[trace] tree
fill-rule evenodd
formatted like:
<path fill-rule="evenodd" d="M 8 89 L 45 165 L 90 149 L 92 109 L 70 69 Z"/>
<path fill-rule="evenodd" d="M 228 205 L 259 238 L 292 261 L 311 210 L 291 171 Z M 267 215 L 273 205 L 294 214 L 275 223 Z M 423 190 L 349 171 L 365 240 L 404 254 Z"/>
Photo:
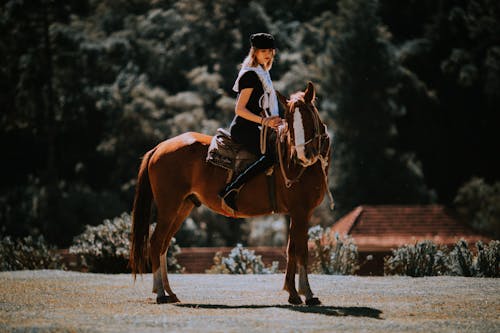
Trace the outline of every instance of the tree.
<path fill-rule="evenodd" d="M 451 204 L 459 186 L 475 175 L 490 181 L 497 180 L 500 163 L 493 151 L 497 150 L 500 134 L 497 128 L 500 118 L 498 111 L 500 104 L 500 43 L 498 39 L 500 32 L 500 5 L 497 1 L 483 0 L 471 1 L 440 1 L 433 4 L 435 14 L 430 17 L 420 34 L 415 34 L 413 38 L 402 43 L 400 50 L 402 64 L 420 80 L 427 91 L 432 95 L 435 102 L 422 107 L 409 107 L 405 122 L 401 124 L 401 130 L 406 134 L 403 140 L 404 147 L 415 151 L 422 162 L 428 184 L 436 189 L 441 202 Z"/>
<path fill-rule="evenodd" d="M 3 56 L 0 64 L 2 88 L 1 102 L 5 109 L 0 119 L 1 129 L 0 136 L 2 144 L 0 147 L 11 163 L 6 165 L 9 176 L 2 188 L 1 200 L 8 206 L 2 210 L 2 218 L 19 233 L 29 229 L 47 234 L 49 240 L 53 241 L 55 232 L 61 225 L 61 221 L 57 219 L 60 203 L 59 187 L 62 172 L 60 167 L 61 155 L 60 143 L 61 133 L 60 125 L 65 117 L 64 104 L 70 99 L 64 99 L 60 89 L 61 82 L 65 81 L 55 67 L 57 62 L 63 61 L 64 48 L 55 38 L 59 25 L 67 23 L 71 12 L 78 13 L 85 10 L 85 5 L 68 4 L 64 1 L 41 0 L 28 2 L 9 1 L 2 6 L 0 30 L 3 36 L 0 48 Z M 16 201 L 20 197 L 24 199 L 31 196 L 31 206 L 25 202 L 28 214 L 17 212 Z M 10 186 L 25 185 L 25 190 L 9 191 Z M 21 221 L 15 219 L 20 215 L 24 217 Z"/>
<path fill-rule="evenodd" d="M 495 239 L 500 239 L 500 181 L 491 185 L 487 184 L 484 179 L 473 177 L 460 188 L 454 200 L 455 207 L 467 223 L 477 230 Z"/>
<path fill-rule="evenodd" d="M 398 135 L 394 120 L 403 113 L 404 105 L 398 103 L 399 83 L 401 71 L 394 57 L 388 34 L 377 15 L 377 2 L 370 0 L 355 1 L 351 0 L 339 1 L 338 38 L 334 40 L 331 52 L 335 64 L 331 69 L 332 92 L 337 104 L 332 116 L 336 124 L 334 142 L 334 178 L 333 182 L 339 214 L 344 213 L 356 205 L 364 204 L 411 203 L 424 202 L 429 199 L 419 164 L 412 154 L 399 151 L 395 142 Z"/>

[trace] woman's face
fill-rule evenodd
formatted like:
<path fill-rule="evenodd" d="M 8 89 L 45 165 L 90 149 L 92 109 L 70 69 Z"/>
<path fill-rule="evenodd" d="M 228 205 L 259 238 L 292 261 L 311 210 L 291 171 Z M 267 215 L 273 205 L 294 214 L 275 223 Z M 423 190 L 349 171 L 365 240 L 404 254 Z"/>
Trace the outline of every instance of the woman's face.
<path fill-rule="evenodd" d="M 274 49 L 256 49 L 255 54 L 256 60 L 257 58 L 258 63 L 262 65 L 267 64 L 273 59 L 274 55 Z"/>

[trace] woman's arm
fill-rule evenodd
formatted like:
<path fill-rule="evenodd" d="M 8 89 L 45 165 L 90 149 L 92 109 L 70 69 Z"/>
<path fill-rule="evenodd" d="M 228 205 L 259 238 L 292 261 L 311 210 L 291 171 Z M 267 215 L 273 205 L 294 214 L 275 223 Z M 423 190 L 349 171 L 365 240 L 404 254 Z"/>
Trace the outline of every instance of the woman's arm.
<path fill-rule="evenodd" d="M 260 124 L 262 124 L 264 118 L 254 114 L 246 108 L 246 106 L 253 90 L 253 88 L 245 88 L 241 90 L 238 98 L 235 109 L 235 113 L 239 116 L 250 121 Z M 277 127 L 281 124 L 282 120 L 279 116 L 274 116 L 272 117 L 267 117 L 270 119 L 268 125 L 272 127 Z"/>

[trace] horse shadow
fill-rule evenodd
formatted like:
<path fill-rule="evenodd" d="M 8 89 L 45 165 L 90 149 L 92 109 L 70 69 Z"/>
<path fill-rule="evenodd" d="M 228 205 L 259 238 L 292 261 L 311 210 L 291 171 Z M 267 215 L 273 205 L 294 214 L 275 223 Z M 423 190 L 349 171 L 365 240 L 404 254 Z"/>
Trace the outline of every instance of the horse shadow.
<path fill-rule="evenodd" d="M 381 317 L 382 311 L 380 310 L 368 307 L 346 307 L 326 306 L 322 305 L 318 306 L 312 306 L 280 305 L 234 305 L 208 304 L 178 303 L 173 305 L 180 307 L 206 309 L 258 309 L 273 308 L 286 309 L 292 311 L 330 316 L 335 316 L 339 317 L 343 316 L 366 317 L 376 319 L 382 319 Z"/>

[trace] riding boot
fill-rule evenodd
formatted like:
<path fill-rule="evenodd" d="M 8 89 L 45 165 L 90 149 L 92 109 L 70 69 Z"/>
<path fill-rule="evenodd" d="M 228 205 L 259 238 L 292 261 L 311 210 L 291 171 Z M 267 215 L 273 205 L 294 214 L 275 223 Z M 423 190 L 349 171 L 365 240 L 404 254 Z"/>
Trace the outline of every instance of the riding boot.
<path fill-rule="evenodd" d="M 225 203 L 234 210 L 237 211 L 236 200 L 237 195 L 244 184 L 258 174 L 262 172 L 271 166 L 275 162 L 269 156 L 263 155 L 258 160 L 253 163 L 242 172 L 229 184 L 219 193 L 219 197 L 224 200 Z"/>

